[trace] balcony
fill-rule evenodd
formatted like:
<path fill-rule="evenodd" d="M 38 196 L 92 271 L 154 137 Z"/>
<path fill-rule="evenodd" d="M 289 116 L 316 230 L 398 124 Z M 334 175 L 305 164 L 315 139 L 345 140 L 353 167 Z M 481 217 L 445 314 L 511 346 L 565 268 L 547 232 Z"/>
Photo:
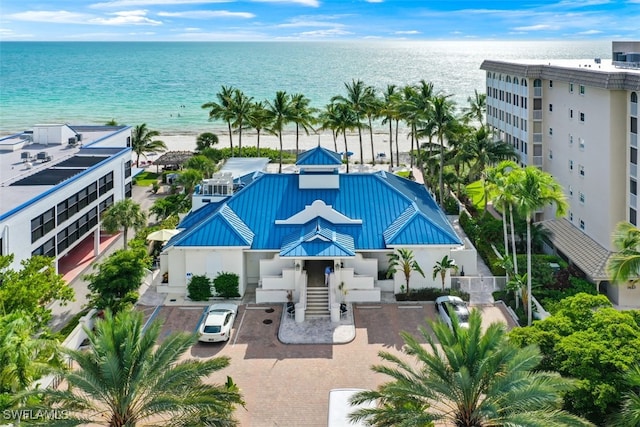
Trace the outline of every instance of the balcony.
<path fill-rule="evenodd" d="M 630 163 L 630 176 L 634 178 L 636 178 L 638 177 L 637 172 L 637 165 L 632 163 Z"/>
<path fill-rule="evenodd" d="M 543 134 L 541 133 L 534 133 L 533 136 L 533 142 L 535 143 L 539 143 L 543 142 Z"/>
<path fill-rule="evenodd" d="M 533 113 L 533 120 L 542 120 L 543 113 L 542 110 L 534 110 Z"/>
<path fill-rule="evenodd" d="M 637 141 L 638 137 L 636 133 L 631 133 L 630 136 L 630 143 L 632 147 L 636 147 L 637 149 Z"/>
<path fill-rule="evenodd" d="M 534 87 L 534 96 L 537 97 L 542 97 L 542 87 Z"/>

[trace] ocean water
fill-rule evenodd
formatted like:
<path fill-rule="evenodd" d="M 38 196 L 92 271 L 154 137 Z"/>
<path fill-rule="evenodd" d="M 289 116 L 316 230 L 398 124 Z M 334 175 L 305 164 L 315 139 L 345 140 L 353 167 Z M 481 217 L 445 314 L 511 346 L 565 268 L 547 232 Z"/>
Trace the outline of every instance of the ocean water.
<path fill-rule="evenodd" d="M 458 41 L 408 42 L 369 41 L 365 42 L 125 42 L 0 42 L 0 135 L 22 131 L 40 123 L 103 124 L 113 118 L 120 124 L 136 125 L 142 123 L 165 134 L 188 134 L 221 129 L 225 124 L 208 122 L 208 113 L 200 105 L 213 100 L 222 85 L 232 85 L 257 100 L 272 100 L 278 90 L 306 94 L 314 107 L 321 108 L 335 95 L 346 94 L 344 84 L 358 78 L 380 90 L 392 83 L 401 86 L 425 80 L 433 82 L 435 90 L 451 95 L 458 107 L 463 108 L 475 89 L 484 93 L 484 73 L 479 68 L 484 59 L 587 59 L 611 57 L 611 41 Z"/>

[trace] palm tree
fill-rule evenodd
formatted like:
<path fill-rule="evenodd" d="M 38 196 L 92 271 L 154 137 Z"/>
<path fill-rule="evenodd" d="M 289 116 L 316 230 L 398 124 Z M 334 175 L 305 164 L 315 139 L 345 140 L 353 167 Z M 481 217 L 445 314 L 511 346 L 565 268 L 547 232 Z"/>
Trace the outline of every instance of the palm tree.
<path fill-rule="evenodd" d="M 338 107 L 336 103 L 331 103 L 326 105 L 324 110 L 319 115 L 320 130 L 330 130 L 332 134 L 334 145 L 334 151 L 338 152 L 337 142 L 337 138 L 339 134 L 339 122 Z"/>
<path fill-rule="evenodd" d="M 201 172 L 204 178 L 210 178 L 216 170 L 216 165 L 211 159 L 201 154 L 200 155 L 196 155 L 190 158 L 184 165 L 186 169 L 193 169 L 197 170 Z"/>
<path fill-rule="evenodd" d="M 519 161 L 519 155 L 513 146 L 503 141 L 494 141 L 486 127 L 481 127 L 472 134 L 466 149 L 476 161 L 471 166 L 469 170 L 469 179 L 472 181 L 476 180 L 488 166 L 492 166 L 500 161 L 507 160 Z"/>
<path fill-rule="evenodd" d="M 137 154 L 136 165 L 138 165 L 140 156 L 142 155 L 146 157 L 146 153 L 166 151 L 167 148 L 165 142 L 153 139 L 161 134 L 157 131 L 148 129 L 145 122 L 144 123 L 135 127 L 132 133 L 131 142 L 132 151 Z"/>
<path fill-rule="evenodd" d="M 370 142 L 372 158 L 372 164 L 375 164 L 375 151 L 374 146 L 373 135 L 372 118 L 377 117 L 381 108 L 381 104 L 379 100 L 376 96 L 376 92 L 375 88 L 371 86 L 367 86 L 365 89 L 365 95 L 363 101 L 363 110 L 368 122 L 367 126 L 369 131 L 370 137 Z"/>
<path fill-rule="evenodd" d="M 58 342 L 44 334 L 38 334 L 36 323 L 30 315 L 21 311 L 17 311 L 0 317 L 0 404 L 4 393 L 14 395 L 18 392 L 28 388 L 50 368 L 63 366 L 59 351 Z"/>
<path fill-rule="evenodd" d="M 449 129 L 455 125 L 455 118 L 453 113 L 454 103 L 448 99 L 450 95 L 437 95 L 432 99 L 433 107 L 433 113 L 431 117 L 433 124 L 433 128 L 440 144 L 440 159 L 439 182 L 439 202 L 441 207 L 443 207 L 444 199 L 444 185 L 443 181 L 444 165 L 444 137 L 447 133 Z"/>
<path fill-rule="evenodd" d="M 115 203 L 106 211 L 102 217 L 102 225 L 106 232 L 113 233 L 123 230 L 124 249 L 127 250 L 128 234 L 128 229 L 133 228 L 136 232 L 146 226 L 147 222 L 146 215 L 139 204 L 132 200 L 127 198 L 119 201 Z"/>
<path fill-rule="evenodd" d="M 387 277 L 393 277 L 399 269 L 404 274 L 406 286 L 406 294 L 410 294 L 410 276 L 414 271 L 425 277 L 424 273 L 417 261 L 415 260 L 413 251 L 405 248 L 399 248 L 392 253 L 387 255 L 389 260 L 389 266 L 387 272 Z"/>
<path fill-rule="evenodd" d="M 228 376 L 226 384 L 213 385 L 203 383 L 203 379 L 229 365 L 229 357 L 217 357 L 207 360 L 181 360 L 182 356 L 196 341 L 194 334 L 174 333 L 159 343 L 161 323 L 156 320 L 145 330 L 142 311 L 126 310 L 114 315 L 107 311 L 104 319 L 96 322 L 95 331 L 86 329 L 91 349 L 84 351 L 66 349 L 65 353 L 79 367 L 72 371 L 56 371 L 69 386 L 65 389 L 38 389 L 27 392 L 26 396 L 37 396 L 41 398 L 43 408 L 55 408 L 68 414 L 65 425 L 76 425 L 94 423 L 117 427 L 131 426 L 150 421 L 160 425 L 186 426 L 191 425 L 236 425 L 233 415 L 236 405 L 245 405 L 238 388 Z"/>
<path fill-rule="evenodd" d="M 347 104 L 341 103 L 335 103 L 336 123 L 336 131 L 343 134 L 344 142 L 344 157 L 346 160 L 346 172 L 349 173 L 349 154 L 346 135 L 348 131 L 359 127 L 359 121 L 355 113 Z"/>
<path fill-rule="evenodd" d="M 278 91 L 272 103 L 267 101 L 267 107 L 269 111 L 269 118 L 272 124 L 271 131 L 279 136 L 280 150 L 279 173 L 283 172 L 282 171 L 283 148 L 282 135 L 283 127 L 288 123 L 293 121 L 294 113 L 290 97 L 285 91 Z"/>
<path fill-rule="evenodd" d="M 254 98 L 246 96 L 240 89 L 234 89 L 232 104 L 233 120 L 232 127 L 236 129 L 239 137 L 238 142 L 238 155 L 242 157 L 242 132 L 243 128 L 249 121 L 250 114 L 253 107 L 252 100 Z M 233 152 L 231 154 L 233 157 Z"/>
<path fill-rule="evenodd" d="M 394 119 L 398 114 L 398 105 L 400 101 L 400 96 L 397 90 L 397 86 L 392 84 L 386 86 L 387 88 L 383 95 L 384 98 L 380 106 L 379 115 L 383 117 L 382 124 L 388 124 L 389 128 L 389 140 L 390 162 L 392 167 L 394 163 L 393 140 L 394 142 L 392 124 Z M 399 153 L 396 152 L 396 158 Z"/>
<path fill-rule="evenodd" d="M 606 269 L 612 283 L 625 283 L 629 282 L 636 283 L 640 278 L 640 229 L 625 221 L 617 224 L 613 234 L 613 244 L 617 251 L 610 256 L 607 262 Z"/>
<path fill-rule="evenodd" d="M 191 195 L 196 187 L 203 179 L 203 171 L 196 169 L 187 169 L 179 174 L 176 180 L 178 184 L 182 185 L 186 194 Z"/>
<path fill-rule="evenodd" d="M 630 390 L 625 395 L 620 415 L 620 423 L 617 425 L 624 425 L 630 427 L 640 427 L 640 363 L 636 363 L 630 370 L 625 373 L 625 378 Z"/>
<path fill-rule="evenodd" d="M 480 311 L 473 309 L 470 315 L 468 329 L 462 328 L 454 315 L 452 328 L 443 322 L 428 322 L 434 334 L 424 326 L 419 327 L 421 340 L 406 332 L 400 332 L 404 342 L 403 351 L 412 361 L 382 350 L 379 354 L 380 358 L 389 364 L 372 366 L 373 371 L 392 378 L 374 390 L 360 392 L 350 400 L 353 405 L 376 401 L 376 407 L 357 410 L 349 416 L 352 421 L 366 421 L 368 425 L 387 426 L 432 426 L 436 423 L 461 427 L 496 426 L 589 426 L 589 422 L 562 410 L 562 394 L 573 387 L 572 381 L 555 373 L 536 370 L 542 358 L 537 345 L 520 348 L 509 342 L 505 325 L 501 323 L 494 323 L 483 332 Z"/>
<path fill-rule="evenodd" d="M 248 117 L 248 123 L 251 127 L 255 129 L 257 134 L 257 156 L 260 157 L 260 141 L 261 131 L 268 128 L 271 124 L 269 111 L 267 109 L 264 101 L 260 101 L 252 104 L 252 108 Z"/>
<path fill-rule="evenodd" d="M 231 156 L 233 157 L 232 121 L 234 120 L 234 115 L 233 98 L 235 90 L 232 86 L 226 86 L 222 85 L 220 92 L 216 93 L 217 102 L 214 101 L 206 103 L 202 105 L 202 109 L 209 109 L 209 120 L 221 120 L 227 123 L 230 141 Z"/>
<path fill-rule="evenodd" d="M 476 88 L 474 91 L 474 96 L 469 96 L 467 99 L 469 106 L 464 109 L 464 117 L 466 121 L 476 120 L 480 126 L 484 126 L 484 118 L 486 111 L 487 106 L 486 101 L 487 96 L 486 93 L 479 93 Z"/>
<path fill-rule="evenodd" d="M 310 99 L 303 94 L 298 93 L 291 96 L 292 117 L 291 120 L 296 125 L 296 157 L 299 152 L 299 132 L 301 127 L 308 136 L 309 134 L 309 129 L 313 130 L 312 126 L 315 121 L 314 114 L 317 110 L 310 107 Z"/>
<path fill-rule="evenodd" d="M 213 133 L 209 132 L 204 132 L 206 133 L 199 134 L 196 140 L 196 148 L 199 152 L 218 144 L 219 143 L 219 139 L 217 135 Z"/>
<path fill-rule="evenodd" d="M 360 163 L 364 165 L 363 155 L 362 132 L 362 125 L 361 120 L 365 111 L 365 104 L 370 96 L 369 92 L 363 81 L 359 80 L 352 80 L 352 83 L 344 83 L 347 92 L 347 96 L 335 96 L 330 100 L 333 102 L 339 102 L 348 105 L 354 113 L 357 123 L 360 151 Z"/>
<path fill-rule="evenodd" d="M 440 275 L 442 283 L 442 291 L 445 292 L 445 279 L 448 272 L 450 271 L 453 273 L 457 274 L 458 270 L 458 266 L 455 264 L 455 260 L 445 255 L 441 261 L 437 261 L 433 268 L 433 279 Z"/>
<path fill-rule="evenodd" d="M 513 171 L 509 174 L 507 179 L 510 185 L 513 185 L 513 194 L 514 204 L 522 215 L 526 218 L 527 234 L 527 295 L 531 296 L 531 281 L 532 277 L 531 264 L 531 225 L 533 213 L 549 205 L 555 205 L 556 209 L 556 215 L 560 216 L 564 215 L 568 207 L 565 197 L 561 187 L 551 175 L 533 166 L 527 166 L 526 168 Z M 528 320 L 528 326 L 532 321 L 531 298 L 528 298 L 527 310 Z"/>

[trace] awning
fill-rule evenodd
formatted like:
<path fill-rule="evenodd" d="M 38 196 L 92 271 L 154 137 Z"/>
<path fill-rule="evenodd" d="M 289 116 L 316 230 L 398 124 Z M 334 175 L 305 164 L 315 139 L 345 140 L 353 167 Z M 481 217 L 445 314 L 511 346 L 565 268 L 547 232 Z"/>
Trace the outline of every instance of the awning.
<path fill-rule="evenodd" d="M 588 276 L 590 280 L 594 282 L 605 281 L 609 279 L 605 269 L 606 263 L 609 257 L 612 253 L 581 231 L 567 220 L 563 218 L 539 222 L 541 225 L 552 233 L 549 239 L 553 246 L 564 254 L 574 264 Z"/>

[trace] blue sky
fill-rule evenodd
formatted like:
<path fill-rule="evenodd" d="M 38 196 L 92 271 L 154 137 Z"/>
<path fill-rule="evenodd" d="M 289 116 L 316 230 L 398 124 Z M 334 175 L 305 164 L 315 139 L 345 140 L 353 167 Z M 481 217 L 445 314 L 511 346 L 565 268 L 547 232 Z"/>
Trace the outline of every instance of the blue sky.
<path fill-rule="evenodd" d="M 481 40 L 615 39 L 640 40 L 640 0 L 609 1 L 605 0 L 514 1 L 460 1 L 450 0 L 428 1 L 382 0 L 137 0 L 2 0 L 0 7 L 0 40 L 70 41 L 226 41 L 297 40 L 367 40 L 371 39 L 452 40 L 476 39 Z"/>

